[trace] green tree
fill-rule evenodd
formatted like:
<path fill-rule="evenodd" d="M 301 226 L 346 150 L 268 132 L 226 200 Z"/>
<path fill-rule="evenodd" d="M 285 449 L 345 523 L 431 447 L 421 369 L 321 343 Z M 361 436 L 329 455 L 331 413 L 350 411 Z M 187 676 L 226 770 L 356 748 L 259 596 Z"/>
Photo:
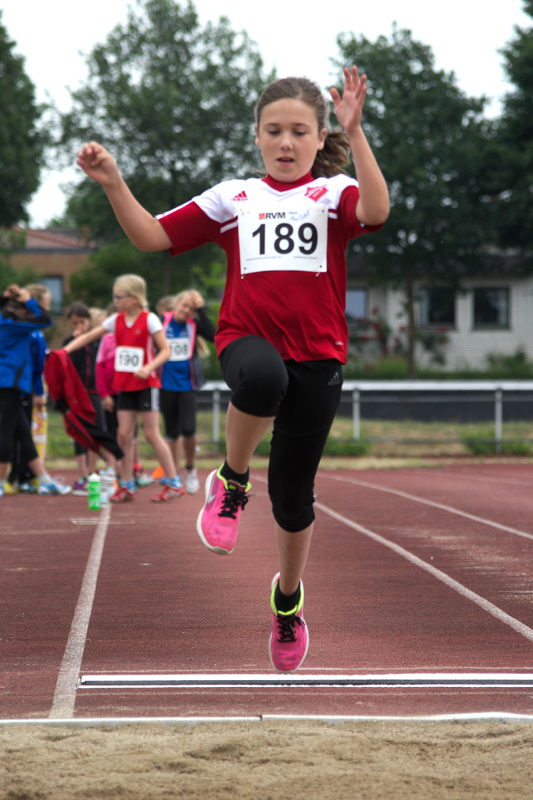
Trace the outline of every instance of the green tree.
<path fill-rule="evenodd" d="M 515 36 L 502 50 L 505 59 L 504 68 L 514 89 L 504 97 L 502 116 L 497 125 L 495 158 L 492 166 L 492 195 L 495 200 L 495 219 L 500 235 L 500 244 L 505 248 L 521 249 L 525 258 L 533 247 L 533 27 L 515 28 Z M 524 12 L 533 18 L 533 0 L 527 0 L 524 4 Z"/>
<path fill-rule="evenodd" d="M 88 58 L 89 76 L 86 84 L 72 94 L 72 109 L 62 117 L 61 145 L 71 158 L 83 142 L 94 139 L 102 142 L 116 156 L 122 171 L 140 202 L 154 214 L 179 205 L 211 185 L 230 176 L 247 174 L 259 166 L 252 129 L 253 107 L 263 83 L 273 76 L 264 76 L 262 59 L 246 34 L 232 31 L 226 18 L 201 26 L 192 2 L 177 3 L 173 0 L 139 0 L 137 11 L 130 9 L 126 23 L 115 28 L 104 43 L 95 47 Z M 120 234 L 112 212 L 99 187 L 89 180 L 84 180 L 74 188 L 67 207 L 66 221 L 78 226 L 88 225 L 93 235 L 107 241 Z M 179 265 L 165 254 L 146 260 L 162 269 L 160 290 L 165 293 L 187 284 L 199 266 L 212 270 L 214 248 L 206 247 L 180 257 Z"/>
<path fill-rule="evenodd" d="M 20 246 L 22 246 L 25 240 L 25 233 L 20 230 L 8 229 L 0 230 L 0 292 L 11 283 L 18 283 L 20 280 L 16 270 L 10 263 L 10 256 L 13 250 Z"/>
<path fill-rule="evenodd" d="M 33 85 L 24 70 L 24 60 L 14 52 L 15 44 L 9 37 L 6 28 L 2 25 L 0 12 L 0 96 L 2 100 L 2 110 L 0 114 L 0 227 L 10 227 L 27 219 L 26 205 L 38 187 L 43 154 L 44 138 L 38 126 L 43 109 L 36 104 Z"/>
<path fill-rule="evenodd" d="M 121 274 L 134 273 L 142 276 L 147 281 L 148 299 L 152 309 L 160 297 L 169 293 L 161 269 L 161 253 L 143 253 L 138 250 L 124 237 L 120 238 L 99 248 L 91 257 L 88 263 L 71 276 L 69 296 L 66 301 L 80 300 L 91 306 L 102 305 L 106 307 L 111 301 L 112 287 L 115 280 Z M 215 260 L 209 261 L 209 250 L 205 248 L 202 259 L 196 261 L 192 266 L 187 264 L 182 268 L 182 255 L 173 260 L 178 262 L 177 269 L 176 284 L 172 286 L 171 291 L 175 291 L 179 288 L 196 288 L 206 296 L 215 297 L 224 280 L 220 273 L 218 254 Z"/>
<path fill-rule="evenodd" d="M 376 282 L 404 289 L 405 296 L 408 374 L 414 376 L 416 335 L 415 306 L 417 288 L 422 285 L 459 286 L 461 279 L 469 270 L 483 270 L 482 247 L 486 242 L 485 213 L 481 200 L 480 174 L 487 143 L 486 124 L 482 116 L 483 100 L 468 98 L 457 87 L 454 76 L 435 69 L 431 48 L 413 40 L 411 32 L 393 27 L 391 39 L 381 36 L 374 42 L 349 34 L 341 34 L 337 39 L 341 57 L 336 64 L 354 63 L 369 76 L 369 91 L 366 102 L 363 124 L 388 183 L 391 195 L 391 215 L 383 230 L 369 240 L 352 244 L 354 254 L 364 252 L 364 260 Z"/>

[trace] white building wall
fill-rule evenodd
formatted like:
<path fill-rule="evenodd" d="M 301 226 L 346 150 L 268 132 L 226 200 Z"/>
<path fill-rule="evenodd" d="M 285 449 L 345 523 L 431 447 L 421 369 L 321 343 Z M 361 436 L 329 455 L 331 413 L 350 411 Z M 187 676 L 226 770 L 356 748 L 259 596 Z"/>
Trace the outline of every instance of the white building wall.
<path fill-rule="evenodd" d="M 444 349 L 446 362 L 444 368 L 454 368 L 470 367 L 481 369 L 485 367 L 488 354 L 514 355 L 518 350 L 523 350 L 529 359 L 533 360 L 533 277 L 521 279 L 496 277 L 470 280 L 464 283 L 463 291 L 456 293 L 456 327 L 448 331 L 448 343 Z M 509 287 L 510 293 L 510 329 L 488 329 L 476 330 L 473 325 L 473 287 Z M 379 287 L 370 287 L 368 297 L 369 316 L 372 309 L 377 308 L 380 316 L 385 319 L 395 334 L 402 336 L 406 323 L 403 292 Z M 431 366 L 431 358 L 419 347 L 417 355 L 419 365 Z"/>
<path fill-rule="evenodd" d="M 487 279 L 465 282 L 465 292 L 458 293 L 456 299 L 456 328 L 448 333 L 449 343 L 446 349 L 447 367 L 456 368 L 467 366 L 481 368 L 486 365 L 486 358 L 489 354 L 512 355 L 522 349 L 529 358 L 533 360 L 533 278 L 519 280 L 495 280 Z M 486 329 L 476 330 L 473 325 L 473 287 L 489 287 L 500 286 L 510 288 L 510 329 Z"/>

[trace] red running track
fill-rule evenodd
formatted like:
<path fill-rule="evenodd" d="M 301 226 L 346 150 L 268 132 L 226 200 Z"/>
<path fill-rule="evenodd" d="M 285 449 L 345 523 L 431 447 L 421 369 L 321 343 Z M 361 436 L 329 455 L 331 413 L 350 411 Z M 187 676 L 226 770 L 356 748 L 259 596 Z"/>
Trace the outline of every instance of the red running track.
<path fill-rule="evenodd" d="M 310 685 L 269 685 L 275 676 L 268 658 L 270 582 L 277 564 L 264 470 L 253 472 L 253 497 L 243 515 L 239 545 L 231 557 L 220 557 L 205 550 L 195 532 L 195 521 L 204 493 L 157 505 L 150 502 L 151 488 L 140 490 L 135 503 L 88 512 L 85 497 L 3 497 L 0 529 L 2 606 L 0 612 L 1 683 L 0 720 L 43 719 L 220 717 L 285 715 L 398 717 L 475 714 L 533 715 L 533 464 L 477 464 L 469 462 L 443 468 L 320 472 L 317 481 L 317 525 L 306 579 L 306 617 L 312 638 L 308 658 L 294 680 L 311 679 Z M 155 675 L 191 678 L 207 674 L 205 685 L 149 685 Z M 109 684 L 93 688 L 84 679 L 133 676 L 135 687 Z M 337 676 L 350 676 L 353 685 L 320 685 Z M 216 686 L 223 676 L 236 676 L 234 686 Z M 374 683 L 382 675 L 392 676 L 387 686 Z M 404 679 L 424 673 L 422 684 Z M 246 677 L 259 683 L 246 686 Z"/>

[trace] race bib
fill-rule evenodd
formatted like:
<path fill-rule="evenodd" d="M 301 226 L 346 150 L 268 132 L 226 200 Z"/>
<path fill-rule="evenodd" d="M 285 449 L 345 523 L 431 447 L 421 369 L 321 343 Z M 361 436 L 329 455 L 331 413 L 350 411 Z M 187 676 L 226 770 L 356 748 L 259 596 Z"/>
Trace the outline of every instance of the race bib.
<path fill-rule="evenodd" d="M 170 356 L 169 361 L 177 362 L 189 360 L 191 356 L 191 340 L 187 337 L 171 338 L 167 340 L 170 348 Z"/>
<path fill-rule="evenodd" d="M 241 275 L 264 271 L 298 271 L 322 273 L 327 271 L 327 250 L 328 212 L 326 207 L 315 203 L 304 203 L 283 210 L 283 204 L 266 207 L 248 204 L 243 204 L 238 210 L 238 225 L 241 265 Z"/>
<path fill-rule="evenodd" d="M 115 355 L 115 361 L 114 365 L 115 371 L 119 372 L 136 373 L 143 365 L 144 352 L 142 348 L 136 347 L 120 346 L 116 348 Z"/>

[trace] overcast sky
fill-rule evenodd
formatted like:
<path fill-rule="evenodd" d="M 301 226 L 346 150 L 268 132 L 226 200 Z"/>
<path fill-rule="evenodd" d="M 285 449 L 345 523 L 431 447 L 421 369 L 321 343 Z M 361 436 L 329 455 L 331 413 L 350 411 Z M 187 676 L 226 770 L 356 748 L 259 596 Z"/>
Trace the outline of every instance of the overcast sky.
<path fill-rule="evenodd" d="M 471 96 L 487 95 L 492 101 L 487 113 L 498 114 L 499 100 L 509 88 L 502 68 L 503 60 L 499 51 L 514 35 L 514 26 L 530 27 L 532 19 L 524 14 L 522 0 L 506 0 L 500 3 L 489 3 L 485 0 L 451 0 L 437 4 L 420 0 L 375 0 L 362 2 L 343 0 L 321 4 L 322 13 L 316 13 L 300 3 L 290 4 L 283 0 L 272 0 L 259 6 L 246 0 L 196 0 L 195 5 L 202 23 L 218 19 L 223 12 L 235 30 L 245 30 L 257 44 L 268 70 L 275 66 L 280 76 L 291 74 L 306 75 L 326 88 L 331 80 L 330 58 L 337 56 L 336 36 L 342 32 L 352 32 L 374 41 L 380 34 L 390 38 L 393 24 L 411 30 L 415 39 L 432 47 L 437 67 L 455 73 L 460 88 Z M 87 76 L 86 57 L 95 44 L 103 42 L 113 27 L 125 20 L 127 8 L 135 5 L 135 0 L 91 0 L 87 4 L 66 0 L 0 0 L 1 21 L 16 44 L 15 52 L 25 57 L 25 69 L 36 87 L 38 100 L 52 99 L 63 111 L 69 108 L 69 88 L 76 88 Z M 76 176 L 74 169 L 56 173 L 51 165 L 43 175 L 43 183 L 29 207 L 32 225 L 38 227 L 62 212 L 65 203 L 61 183 Z"/>

